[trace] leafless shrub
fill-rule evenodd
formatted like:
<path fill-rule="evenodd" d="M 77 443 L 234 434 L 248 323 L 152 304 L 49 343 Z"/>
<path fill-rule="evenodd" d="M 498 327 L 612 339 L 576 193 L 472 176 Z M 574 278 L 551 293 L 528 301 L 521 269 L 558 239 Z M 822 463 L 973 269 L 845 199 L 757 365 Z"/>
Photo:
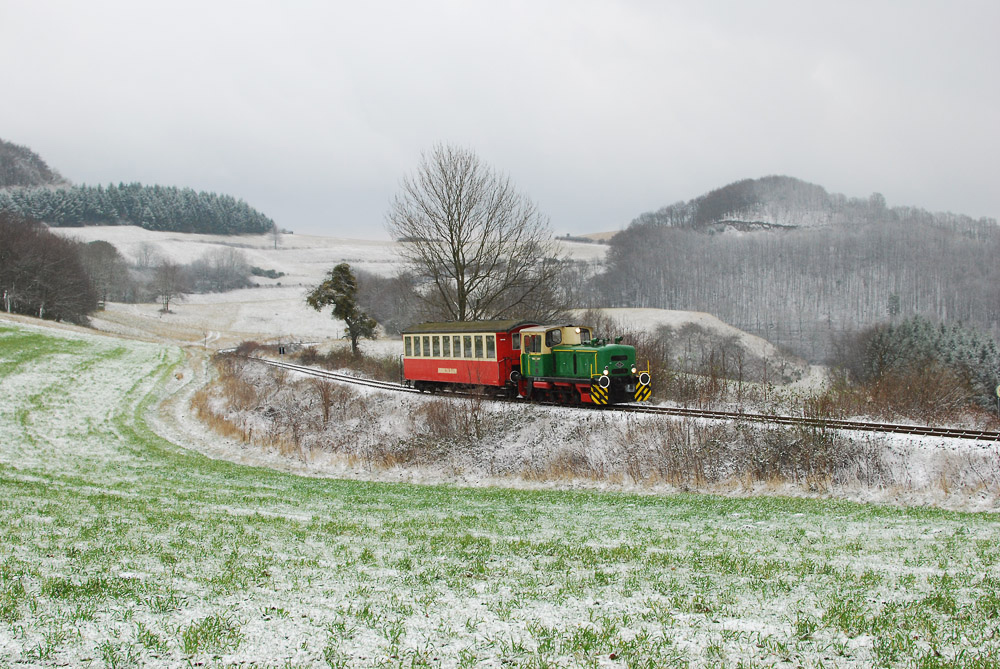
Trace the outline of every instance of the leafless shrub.
<path fill-rule="evenodd" d="M 257 350 L 262 348 L 264 345 L 258 342 L 250 340 L 252 341 L 244 341 L 239 344 L 235 350 L 235 353 L 240 356 L 249 356 L 254 354 Z"/>
<path fill-rule="evenodd" d="M 296 354 L 298 362 L 307 366 L 319 367 L 330 370 L 349 369 L 356 371 L 365 376 L 379 380 L 398 381 L 401 377 L 401 363 L 398 355 L 373 356 L 365 354 L 353 355 L 349 346 L 338 346 L 324 354 L 317 351 L 316 347 L 308 347 Z"/>
<path fill-rule="evenodd" d="M 326 379 L 316 378 L 311 381 L 310 385 L 316 395 L 321 407 L 323 426 L 327 425 L 330 419 L 330 411 L 336 386 L 330 381 Z"/>
<path fill-rule="evenodd" d="M 464 440 L 468 438 L 465 421 L 460 417 L 460 413 L 456 411 L 452 402 L 448 400 L 438 400 L 424 403 L 414 411 L 414 416 L 423 421 L 424 434 L 434 440 L 454 441 L 460 439 Z"/>
<path fill-rule="evenodd" d="M 846 438 L 835 432 L 819 428 L 801 427 L 793 428 L 771 427 L 748 423 L 725 423 L 707 424 L 688 420 L 630 422 L 619 437 L 625 453 L 625 470 L 635 482 L 663 482 L 683 486 L 701 486 L 733 481 L 752 483 L 794 483 L 813 488 L 856 482 L 877 485 L 884 481 L 886 470 L 876 447 Z"/>
<path fill-rule="evenodd" d="M 572 445 L 557 450 L 554 455 L 546 461 L 543 467 L 533 467 L 527 473 L 527 478 L 541 480 L 572 480 L 576 479 L 607 480 L 612 474 L 604 462 L 594 456 L 591 452 L 577 446 Z"/>
<path fill-rule="evenodd" d="M 225 416 L 213 410 L 211 404 L 211 393 L 209 388 L 203 388 L 193 395 L 190 405 L 196 416 L 213 430 L 220 435 L 245 441 L 247 440 L 246 432 L 235 422 Z"/>
<path fill-rule="evenodd" d="M 931 366 L 919 370 L 886 374 L 864 385 L 849 384 L 840 379 L 826 392 L 804 400 L 802 405 L 806 415 L 821 417 L 871 416 L 885 420 L 909 419 L 920 423 L 959 424 L 989 421 L 989 416 L 972 402 L 973 393 L 967 381 L 948 369 L 936 366 Z"/>

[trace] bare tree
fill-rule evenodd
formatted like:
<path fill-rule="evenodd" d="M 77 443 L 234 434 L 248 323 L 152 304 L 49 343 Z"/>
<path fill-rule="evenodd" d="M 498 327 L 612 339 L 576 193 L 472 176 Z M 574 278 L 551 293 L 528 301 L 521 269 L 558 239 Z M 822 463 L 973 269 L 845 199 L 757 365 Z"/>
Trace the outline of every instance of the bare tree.
<path fill-rule="evenodd" d="M 112 300 L 117 301 L 125 301 L 128 296 L 134 294 L 134 287 L 130 278 L 126 260 L 111 243 L 101 240 L 96 240 L 81 247 L 81 258 L 85 269 L 90 277 L 98 296 L 99 303 L 105 303 Z"/>
<path fill-rule="evenodd" d="M 159 256 L 156 246 L 149 242 L 141 242 L 137 247 L 134 254 L 136 268 L 140 270 L 147 270 L 155 265 Z"/>
<path fill-rule="evenodd" d="M 557 260 L 548 221 L 530 199 L 515 190 L 509 179 L 482 163 L 474 151 L 439 144 L 423 156 L 415 174 L 402 180 L 402 192 L 395 197 L 387 217 L 388 230 L 401 244 L 401 254 L 427 286 L 423 295 L 436 316 L 461 321 L 522 316 L 545 318 L 560 310 L 556 299 L 557 278 L 564 264 Z"/>
<path fill-rule="evenodd" d="M 179 265 L 168 260 L 162 260 L 157 267 L 152 286 L 153 290 L 161 303 L 162 307 L 160 311 L 168 314 L 171 301 L 182 296 L 185 291 L 183 269 Z"/>
<path fill-rule="evenodd" d="M 281 241 L 282 236 L 282 232 L 277 223 L 273 223 L 268 233 L 271 236 L 275 250 L 277 249 Z"/>

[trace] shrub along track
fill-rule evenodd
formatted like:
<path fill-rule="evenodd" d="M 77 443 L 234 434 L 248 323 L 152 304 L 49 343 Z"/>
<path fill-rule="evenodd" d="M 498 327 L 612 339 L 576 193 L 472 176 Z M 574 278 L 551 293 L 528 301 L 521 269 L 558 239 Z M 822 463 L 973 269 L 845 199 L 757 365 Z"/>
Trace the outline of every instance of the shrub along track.
<path fill-rule="evenodd" d="M 822 429 L 873 432 L 888 434 L 906 434 L 918 436 L 928 436 L 1000 443 L 1000 432 L 971 429 L 848 420 L 828 418 L 696 409 L 680 407 L 647 406 L 630 404 L 611 407 L 583 407 L 598 410 L 679 416 L 722 421 L 744 421 Z M 363 378 L 316 368 L 252 356 L 247 358 L 271 366 L 311 376 L 388 391 L 421 394 L 418 390 L 396 383 Z M 471 396 L 476 393 L 454 391 L 454 395 Z M 556 403 L 540 403 L 555 406 Z"/>

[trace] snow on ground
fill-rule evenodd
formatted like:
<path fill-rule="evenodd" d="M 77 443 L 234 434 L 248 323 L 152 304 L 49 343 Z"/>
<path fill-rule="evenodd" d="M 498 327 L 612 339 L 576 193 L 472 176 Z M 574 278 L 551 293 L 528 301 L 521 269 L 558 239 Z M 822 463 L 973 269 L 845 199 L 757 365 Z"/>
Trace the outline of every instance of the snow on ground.
<path fill-rule="evenodd" d="M 298 286 L 275 286 L 277 287 L 244 289 L 220 294 L 193 294 L 172 303 L 170 313 L 161 313 L 159 304 L 127 304 L 109 303 L 104 312 L 95 312 L 91 318 L 95 328 L 110 332 L 133 335 L 145 334 L 173 341 L 202 344 L 207 349 L 226 348 L 247 340 L 271 342 L 311 342 L 337 339 L 343 336 L 343 326 L 326 312 L 318 312 L 307 306 L 305 300 L 306 289 Z"/>

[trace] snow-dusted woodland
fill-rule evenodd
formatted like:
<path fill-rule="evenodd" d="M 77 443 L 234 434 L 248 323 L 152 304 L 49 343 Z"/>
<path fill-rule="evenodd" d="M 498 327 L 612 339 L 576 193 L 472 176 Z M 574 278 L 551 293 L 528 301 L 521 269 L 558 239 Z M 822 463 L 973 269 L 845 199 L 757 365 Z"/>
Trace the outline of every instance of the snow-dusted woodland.
<path fill-rule="evenodd" d="M 834 666 L 911 665 L 990 666 L 1000 652 L 1000 528 L 994 515 L 774 496 L 739 498 L 690 494 L 656 495 L 373 482 L 292 474 L 229 461 L 263 464 L 267 456 L 214 437 L 190 418 L 187 399 L 205 378 L 204 358 L 175 346 L 119 338 L 3 315 L 0 331 L 0 524 L 0 663 L 21 666 L 608 666 Z M 274 459 L 279 467 L 316 475 L 302 459 Z"/>

